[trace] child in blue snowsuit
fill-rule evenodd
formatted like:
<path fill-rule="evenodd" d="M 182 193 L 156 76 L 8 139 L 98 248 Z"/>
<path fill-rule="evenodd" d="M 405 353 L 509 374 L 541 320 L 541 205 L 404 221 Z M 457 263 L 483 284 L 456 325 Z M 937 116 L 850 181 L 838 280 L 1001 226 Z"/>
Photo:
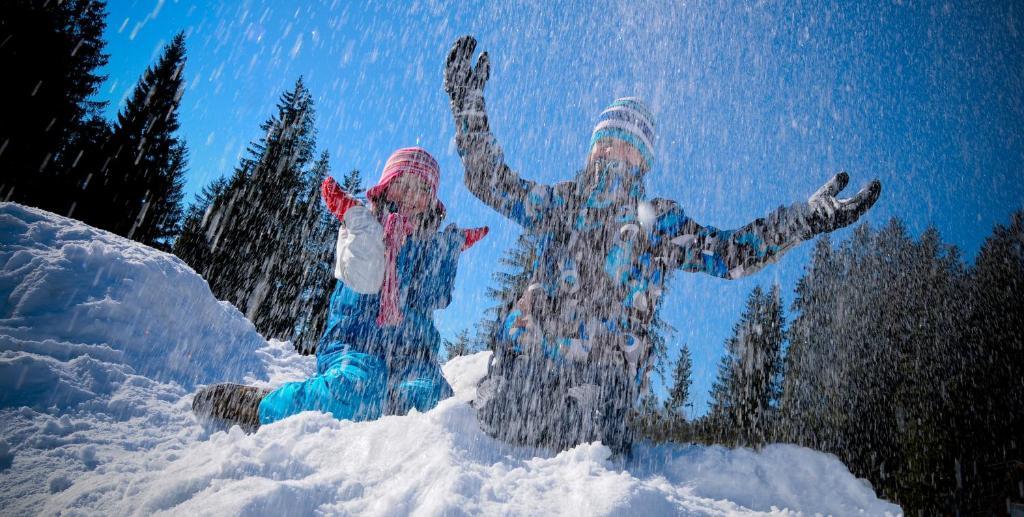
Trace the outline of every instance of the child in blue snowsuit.
<path fill-rule="evenodd" d="M 476 41 L 469 36 L 458 39 L 448 56 L 444 77 L 456 131 L 455 143 L 464 163 L 466 188 L 484 203 L 522 227 L 534 248 L 526 269 L 528 280 L 511 305 L 499 309 L 499 321 L 505 323 L 492 338 L 495 352 L 474 403 L 479 421 L 486 432 L 505 441 L 561 449 L 598 439 L 616 451 L 628 450 L 631 440 L 626 417 L 645 387 L 653 361 L 653 325 L 670 276 L 675 271 L 699 272 L 727 279 L 743 278 L 760 270 L 806 239 L 852 224 L 878 200 L 881 186 L 877 180 L 848 200 L 837 198 L 849 179 L 840 172 L 806 201 L 780 208 L 735 230 L 721 230 L 695 222 L 672 200 L 646 198 L 643 178 L 654 167 L 654 116 L 638 98 L 620 98 L 603 111 L 593 133 L 585 167 L 573 180 L 547 186 L 524 178 L 505 164 L 504 152 L 490 129 L 483 91 L 489 75 L 489 56 L 482 52 L 475 66 L 472 62 Z"/>
<path fill-rule="evenodd" d="M 436 355 L 441 341 L 431 313 L 449 304 L 460 253 L 485 235 L 487 228 L 460 230 L 453 225 L 437 232 L 446 210 L 436 196 L 439 179 L 438 163 L 425 150 L 416 147 L 397 150 L 387 161 L 380 182 L 366 193 L 373 207 L 362 206 L 328 177 L 321 191 L 330 211 L 342 221 L 337 248 L 335 275 L 339 281 L 330 301 L 328 324 L 316 350 L 317 373 L 306 381 L 289 383 L 264 396 L 258 406 L 259 424 L 267 424 L 307 410 L 327 412 L 338 418 L 357 421 L 372 420 L 386 414 L 405 414 L 410 410 L 427 411 L 453 392 L 443 376 Z"/>

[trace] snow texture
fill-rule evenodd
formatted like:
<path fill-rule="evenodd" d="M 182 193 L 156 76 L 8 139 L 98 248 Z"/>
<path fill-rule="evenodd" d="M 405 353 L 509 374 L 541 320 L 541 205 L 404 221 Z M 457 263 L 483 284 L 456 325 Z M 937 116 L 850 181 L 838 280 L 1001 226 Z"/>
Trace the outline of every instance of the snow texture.
<path fill-rule="evenodd" d="M 313 360 L 294 354 L 288 342 L 265 341 L 235 308 L 214 299 L 206 283 L 177 258 L 59 216 L 5 202 L 0 205 L 0 435 L 0 514 L 56 513 L 119 515 L 169 513 L 189 515 L 314 514 L 401 515 L 551 514 L 596 515 L 899 514 L 899 507 L 878 499 L 868 484 L 856 478 L 833 456 L 790 445 L 772 445 L 759 452 L 712 447 L 640 444 L 630 459 L 614 459 L 606 446 L 588 443 L 557 454 L 514 447 L 494 441 L 479 430 L 470 402 L 487 368 L 488 352 L 452 359 L 443 369 L 456 394 L 429 412 L 353 424 L 310 411 L 265 427 L 254 434 L 203 428 L 190 413 L 191 392 L 200 384 L 230 380 L 273 386 L 309 375 Z"/>

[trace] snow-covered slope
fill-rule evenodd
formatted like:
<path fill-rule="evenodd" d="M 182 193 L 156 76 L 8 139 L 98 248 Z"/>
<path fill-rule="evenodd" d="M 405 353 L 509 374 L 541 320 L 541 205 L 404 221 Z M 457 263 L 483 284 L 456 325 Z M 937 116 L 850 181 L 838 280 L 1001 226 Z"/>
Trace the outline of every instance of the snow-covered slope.
<path fill-rule="evenodd" d="M 129 514 L 393 514 L 693 514 L 700 515 L 821 513 L 843 515 L 899 513 L 899 508 L 878 499 L 866 483 L 853 477 L 835 457 L 788 445 L 771 446 L 760 452 L 691 446 L 640 446 L 630 460 L 614 460 L 601 444 L 587 444 L 556 454 L 511 447 L 492 440 L 478 430 L 469 402 L 486 369 L 487 353 L 454 359 L 444 369 L 457 394 L 430 412 L 363 423 L 341 421 L 309 412 L 260 429 L 257 434 L 203 430 L 188 410 L 194 386 L 224 379 L 274 385 L 309 374 L 313 362 L 292 352 L 288 343 L 264 341 L 236 309 L 214 299 L 205 282 L 176 258 L 46 212 L 6 203 L 0 205 L 0 432 L 0 514 L 46 513 Z"/>

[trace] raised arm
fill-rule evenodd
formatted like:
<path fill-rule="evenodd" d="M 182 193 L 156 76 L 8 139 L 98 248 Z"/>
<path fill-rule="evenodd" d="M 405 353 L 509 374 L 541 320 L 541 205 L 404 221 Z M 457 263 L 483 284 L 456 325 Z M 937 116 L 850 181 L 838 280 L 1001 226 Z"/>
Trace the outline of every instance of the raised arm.
<path fill-rule="evenodd" d="M 687 217 L 674 201 L 655 200 L 653 209 L 657 215 L 653 231 L 660 255 L 673 267 L 690 272 L 701 272 L 728 279 L 739 278 L 753 273 L 773 262 L 792 247 L 821 233 L 829 232 L 852 224 L 878 200 L 881 188 L 877 179 L 848 200 L 834 197 L 846 186 L 849 178 L 844 171 L 835 176 L 805 202 L 781 208 L 736 230 L 721 230 L 700 224 Z"/>
<path fill-rule="evenodd" d="M 385 254 L 383 228 L 368 208 L 362 205 L 354 198 L 343 191 L 333 178 L 327 177 L 321 185 L 321 195 L 329 211 L 337 217 L 341 223 L 336 248 L 334 276 L 355 291 L 364 294 L 375 294 L 380 290 L 384 275 Z"/>
<path fill-rule="evenodd" d="M 465 170 L 465 183 L 469 191 L 483 202 L 510 219 L 527 228 L 536 226 L 552 198 L 552 187 L 520 178 L 505 162 L 503 152 L 490 130 L 484 103 L 483 88 L 489 76 L 489 62 L 487 52 L 482 53 L 474 68 L 470 62 L 476 46 L 476 40 L 470 36 L 464 36 L 454 44 L 447 58 L 444 76 L 444 86 L 451 99 L 451 108 L 455 124 L 457 149 L 462 158 Z"/>

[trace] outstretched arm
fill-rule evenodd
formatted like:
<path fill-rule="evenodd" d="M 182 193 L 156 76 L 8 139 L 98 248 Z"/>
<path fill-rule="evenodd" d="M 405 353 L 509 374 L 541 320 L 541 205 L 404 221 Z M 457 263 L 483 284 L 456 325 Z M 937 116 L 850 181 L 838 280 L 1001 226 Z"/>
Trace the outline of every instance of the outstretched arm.
<path fill-rule="evenodd" d="M 385 250 L 383 242 L 384 236 L 383 228 L 372 213 L 355 198 L 344 192 L 333 178 L 327 177 L 321 185 L 321 195 L 329 211 L 341 222 L 336 248 L 334 276 L 355 291 L 364 294 L 373 294 L 379 291 L 383 281 L 384 274 Z"/>
<path fill-rule="evenodd" d="M 437 240 L 438 248 L 430 255 L 433 259 L 432 268 L 426 275 L 430 284 L 429 290 L 433 301 L 430 308 L 437 309 L 444 309 L 449 305 L 454 286 L 460 255 L 489 234 L 489 227 L 465 228 L 459 228 L 453 223 L 447 226 L 438 236 Z"/>
<path fill-rule="evenodd" d="M 653 230 L 660 254 L 670 266 L 690 272 L 701 272 L 729 279 L 739 278 L 753 273 L 770 263 L 797 244 L 820 234 L 838 229 L 853 223 L 875 203 L 881 191 L 881 184 L 876 180 L 849 199 L 839 199 L 835 197 L 846 185 L 849 178 L 844 171 L 835 176 L 805 202 L 781 208 L 736 230 L 723 230 L 701 225 L 686 216 L 674 201 L 654 200 L 656 217 Z"/>
<path fill-rule="evenodd" d="M 444 86 L 451 99 L 451 109 L 455 123 L 457 148 L 465 167 L 465 183 L 469 191 L 482 201 L 506 217 L 527 228 L 537 225 L 546 205 L 550 202 L 552 191 L 551 187 L 523 179 L 505 164 L 503 152 L 490 130 L 484 103 L 483 89 L 489 75 L 489 61 L 487 52 L 481 54 L 474 68 L 470 62 L 477 43 L 471 36 L 464 36 L 455 43 L 448 55 L 444 75 Z"/>

